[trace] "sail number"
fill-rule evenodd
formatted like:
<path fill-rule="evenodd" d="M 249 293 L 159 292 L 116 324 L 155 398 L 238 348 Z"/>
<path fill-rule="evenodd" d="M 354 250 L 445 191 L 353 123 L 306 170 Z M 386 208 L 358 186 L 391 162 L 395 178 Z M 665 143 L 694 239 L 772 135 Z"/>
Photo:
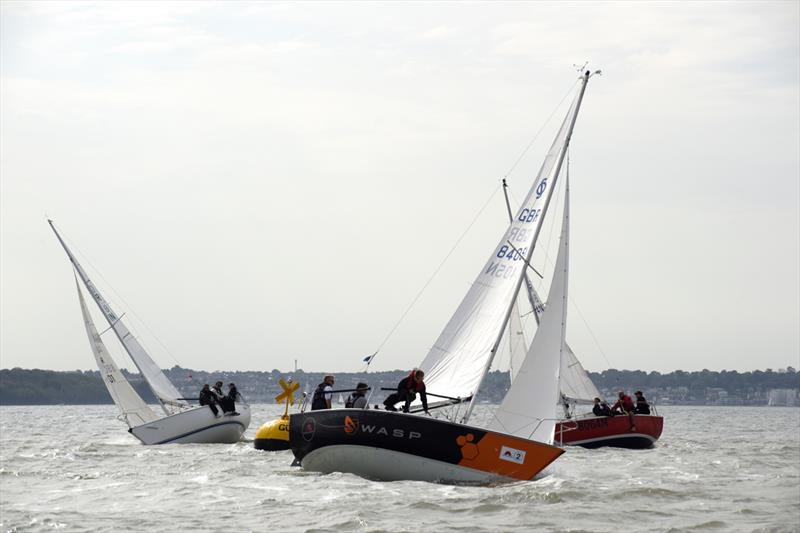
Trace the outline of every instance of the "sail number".
<path fill-rule="evenodd" d="M 514 249 L 507 245 L 502 245 L 498 251 L 496 256 L 499 258 L 506 258 L 511 260 L 516 261 L 522 258 L 526 252 L 527 248 L 521 248 Z"/>
<path fill-rule="evenodd" d="M 525 208 L 522 209 L 518 218 L 518 221 L 528 223 L 534 222 L 538 217 L 542 209 L 531 209 Z"/>

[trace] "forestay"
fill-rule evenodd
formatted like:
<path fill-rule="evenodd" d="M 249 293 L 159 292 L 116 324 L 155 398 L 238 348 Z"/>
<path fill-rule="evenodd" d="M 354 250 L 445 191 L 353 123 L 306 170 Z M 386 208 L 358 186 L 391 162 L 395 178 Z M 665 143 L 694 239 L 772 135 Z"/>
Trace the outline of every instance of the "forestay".
<path fill-rule="evenodd" d="M 555 425 L 561 355 L 565 348 L 569 248 L 569 191 L 567 186 L 558 255 L 548 298 L 548 306 L 542 315 L 541 320 L 530 347 L 513 383 L 489 424 L 490 429 L 541 442 L 552 443 Z"/>
<path fill-rule="evenodd" d="M 159 418 L 136 392 L 124 376 L 107 350 L 99 335 L 88 310 L 81 290 L 76 277 L 76 285 L 85 327 L 96 362 L 104 383 L 114 402 L 121 412 L 123 418 L 129 427 L 138 426 L 155 420 Z"/>
<path fill-rule="evenodd" d="M 89 293 L 93 298 L 136 366 L 143 376 L 158 399 L 164 404 L 182 407 L 189 407 L 185 401 L 179 400 L 182 396 L 165 375 L 121 320 L 111 308 L 90 279 L 80 264 L 68 248 L 50 220 L 47 220 L 65 250 L 74 267 Z"/>
<path fill-rule="evenodd" d="M 506 231 L 464 298 L 420 366 L 426 373 L 425 380 L 429 391 L 448 396 L 466 398 L 475 393 L 487 369 L 506 321 L 513 300 L 519 287 L 525 261 L 531 252 L 556 181 L 559 165 L 568 144 L 569 137 L 585 86 L 585 82 L 575 98 L 527 195 Z"/>

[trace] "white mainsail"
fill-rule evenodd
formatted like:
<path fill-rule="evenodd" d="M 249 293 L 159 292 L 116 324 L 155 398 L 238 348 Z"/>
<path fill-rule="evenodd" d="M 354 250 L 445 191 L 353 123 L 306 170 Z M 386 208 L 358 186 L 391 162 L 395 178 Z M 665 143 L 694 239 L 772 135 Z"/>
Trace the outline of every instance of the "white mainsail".
<path fill-rule="evenodd" d="M 559 377 L 561 354 L 565 349 L 569 248 L 569 191 L 567 182 L 559 251 L 548 298 L 548 304 L 524 361 L 502 403 L 495 413 L 489 425 L 490 429 L 541 442 L 552 443 L 557 415 L 556 406 L 559 390 Z"/>
<path fill-rule="evenodd" d="M 181 407 L 188 407 L 187 403 L 180 399 L 182 396 L 125 325 L 119 316 L 113 311 L 67 246 L 54 226 L 52 220 L 47 220 L 68 256 L 84 285 L 102 312 L 104 316 L 138 369 L 162 405 L 169 405 Z M 168 410 L 164 407 L 165 412 L 169 414 Z"/>
<path fill-rule="evenodd" d="M 119 409 L 123 418 L 130 428 L 154 421 L 159 418 L 136 392 L 119 369 L 102 341 L 88 310 L 79 284 L 76 277 L 76 285 L 85 327 L 96 362 L 104 383 L 115 404 Z"/>
<path fill-rule="evenodd" d="M 584 77 L 580 90 L 572 103 L 530 190 L 503 236 L 461 303 L 419 367 L 426 372 L 425 380 L 428 390 L 442 395 L 465 398 L 474 395 L 490 365 L 521 283 L 525 262 L 529 260 L 557 179 L 563 157 L 568 146 L 573 126 L 589 76 L 588 72 Z"/>

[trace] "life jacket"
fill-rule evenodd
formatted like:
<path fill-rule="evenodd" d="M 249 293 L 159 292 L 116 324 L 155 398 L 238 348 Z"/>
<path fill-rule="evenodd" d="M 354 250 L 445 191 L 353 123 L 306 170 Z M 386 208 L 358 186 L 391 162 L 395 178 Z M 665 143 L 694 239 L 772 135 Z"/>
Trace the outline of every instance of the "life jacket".
<path fill-rule="evenodd" d="M 327 385 L 324 381 L 317 386 L 317 387 L 312 398 L 311 410 L 328 409 L 327 402 L 325 396 L 324 390 Z"/>
<path fill-rule="evenodd" d="M 621 404 L 624 410 L 628 412 L 635 410 L 634 409 L 634 404 L 630 396 L 625 395 L 621 400 Z"/>
<path fill-rule="evenodd" d="M 345 408 L 353 408 L 356 400 L 364 396 L 357 393 L 351 393 L 348 397 L 345 402 Z"/>
<path fill-rule="evenodd" d="M 420 392 L 425 390 L 425 386 L 424 382 L 414 382 L 414 375 L 416 371 L 413 371 L 402 381 L 406 382 L 402 385 L 407 391 L 415 393 Z"/>

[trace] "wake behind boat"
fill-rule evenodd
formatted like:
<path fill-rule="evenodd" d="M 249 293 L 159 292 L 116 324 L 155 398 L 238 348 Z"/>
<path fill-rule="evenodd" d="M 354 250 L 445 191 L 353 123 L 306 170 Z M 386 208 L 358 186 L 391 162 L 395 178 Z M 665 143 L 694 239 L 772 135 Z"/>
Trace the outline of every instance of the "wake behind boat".
<path fill-rule="evenodd" d="M 84 323 L 95 358 L 106 388 L 120 411 L 120 417 L 129 427 L 129 432 L 145 444 L 188 443 L 233 443 L 239 441 L 250 422 L 250 410 L 248 404 L 241 402 L 236 404 L 236 414 L 216 416 L 207 406 L 192 406 L 187 402 L 124 324 L 121 317 L 113 311 L 67 246 L 54 226 L 53 221 L 47 220 L 68 256 L 77 274 L 109 323 L 109 330 L 113 330 L 159 402 L 164 415 L 157 414 L 136 392 L 127 380 L 108 351 L 97 330 L 89 312 L 79 284 L 76 282 Z"/>
<path fill-rule="evenodd" d="M 467 425 L 480 387 L 501 342 L 535 246 L 564 161 L 585 90 L 592 73 L 587 70 L 581 77 L 580 87 L 537 175 L 524 201 L 454 314 L 421 364 L 427 387 L 453 408 L 447 420 L 376 410 L 321 410 L 291 415 L 289 441 L 295 457 L 304 468 L 323 472 L 342 471 L 382 480 L 411 479 L 429 481 L 462 482 L 532 479 L 561 454 L 562 450 L 552 445 L 555 431 L 560 346 L 563 341 L 563 305 L 554 305 L 545 314 L 543 325 L 537 331 L 528 356 L 536 349 L 537 356 L 548 358 L 548 369 L 540 379 L 523 371 L 486 429 Z M 469 402 L 464 413 L 459 411 L 460 404 Z"/>

